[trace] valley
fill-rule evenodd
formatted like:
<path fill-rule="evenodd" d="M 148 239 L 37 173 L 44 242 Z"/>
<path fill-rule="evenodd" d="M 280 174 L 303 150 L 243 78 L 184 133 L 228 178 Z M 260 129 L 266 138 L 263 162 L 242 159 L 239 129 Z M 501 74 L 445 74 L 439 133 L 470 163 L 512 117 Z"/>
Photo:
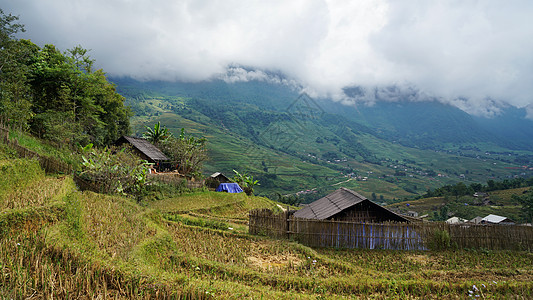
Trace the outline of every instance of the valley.
<path fill-rule="evenodd" d="M 193 135 L 207 138 L 210 160 L 205 164 L 204 175 L 219 172 L 232 176 L 232 169 L 248 172 L 261 182 L 256 193 L 266 196 L 298 194 L 307 202 L 340 186 L 355 189 L 370 198 L 373 192 L 385 203 L 416 197 L 431 189 L 461 181 L 465 184 L 532 176 L 531 165 L 533 154 L 528 148 L 503 147 L 504 139 L 490 134 L 477 124 L 473 118 L 458 109 L 436 103 L 377 104 L 373 106 L 347 106 L 324 99 L 314 99 L 285 86 L 262 82 L 228 83 L 217 81 L 189 83 L 139 82 L 129 79 L 113 79 L 120 93 L 125 96 L 135 115 L 131 119 L 133 134 L 140 135 L 146 126 L 159 121 L 177 135 L 182 127 Z"/>

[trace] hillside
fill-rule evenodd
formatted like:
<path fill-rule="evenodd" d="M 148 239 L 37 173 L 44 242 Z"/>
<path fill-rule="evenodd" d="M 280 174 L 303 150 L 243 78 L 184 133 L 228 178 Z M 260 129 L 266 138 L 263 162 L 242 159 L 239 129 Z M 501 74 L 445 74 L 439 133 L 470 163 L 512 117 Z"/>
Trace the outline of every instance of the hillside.
<path fill-rule="evenodd" d="M 205 166 L 204 173 L 221 172 L 231 176 L 233 169 L 249 172 L 261 182 L 256 191 L 262 195 L 299 193 L 307 202 L 340 186 L 356 189 L 369 198 L 373 193 L 385 202 L 419 195 L 430 189 L 463 180 L 467 183 L 483 183 L 490 179 L 500 180 L 515 176 L 532 176 L 533 170 L 520 168 L 530 163 L 533 153 L 526 150 L 511 150 L 499 136 L 495 136 L 474 118 L 456 108 L 435 102 L 421 103 L 379 103 L 373 106 L 346 106 L 323 99 L 313 99 L 286 86 L 255 81 L 235 83 L 231 84 L 216 80 L 197 83 L 140 82 L 122 78 L 113 78 L 119 93 L 126 97 L 126 103 L 131 106 L 135 114 L 131 121 L 134 134 L 141 135 L 145 126 L 159 121 L 174 133 L 183 128 L 195 135 L 208 138 L 210 158 Z"/>
<path fill-rule="evenodd" d="M 403 252 L 376 250 L 348 250 L 314 249 L 290 242 L 248 235 L 246 223 L 248 210 L 261 207 L 277 208 L 276 203 L 264 198 L 201 191 L 167 198 L 139 205 L 134 199 L 78 191 L 70 176 L 44 174 L 36 161 L 16 158 L 11 150 L 2 146 L 0 150 L 0 163 L 4 175 L 0 179 L 0 280 L 0 296 L 7 298 L 155 298 L 240 299 L 244 298 L 293 299 L 386 298 L 463 298 L 477 286 L 486 298 L 531 297 L 533 273 L 531 254 L 523 252 L 475 251 Z"/>
<path fill-rule="evenodd" d="M 411 211 L 417 212 L 419 216 L 427 215 L 431 218 L 445 207 L 449 217 L 455 216 L 470 220 L 478 216 L 484 217 L 490 214 L 494 214 L 506 217 L 519 223 L 524 222 L 524 217 L 521 211 L 522 206 L 520 202 L 512 198 L 513 195 L 520 196 L 533 188 L 533 186 L 513 189 L 490 191 L 486 197 L 479 198 L 471 195 L 458 197 L 451 196 L 423 198 L 422 199 L 403 201 L 389 205 L 388 207 L 396 211 L 404 212 Z"/>

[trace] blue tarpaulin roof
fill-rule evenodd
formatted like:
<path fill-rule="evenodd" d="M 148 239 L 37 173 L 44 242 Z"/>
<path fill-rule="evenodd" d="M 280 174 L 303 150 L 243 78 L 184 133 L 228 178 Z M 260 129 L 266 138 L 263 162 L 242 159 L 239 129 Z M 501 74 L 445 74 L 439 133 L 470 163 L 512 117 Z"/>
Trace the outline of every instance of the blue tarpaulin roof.
<path fill-rule="evenodd" d="M 237 183 L 221 183 L 216 190 L 218 192 L 239 193 L 244 191 L 242 189 Z"/>

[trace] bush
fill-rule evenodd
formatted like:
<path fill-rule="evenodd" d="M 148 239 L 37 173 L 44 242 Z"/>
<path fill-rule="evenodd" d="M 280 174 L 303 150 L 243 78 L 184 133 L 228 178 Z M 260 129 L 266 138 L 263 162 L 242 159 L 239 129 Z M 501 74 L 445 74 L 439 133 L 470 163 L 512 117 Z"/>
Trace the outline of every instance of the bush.
<path fill-rule="evenodd" d="M 254 186 L 259 185 L 260 185 L 258 181 L 259 180 L 254 180 L 252 175 L 248 175 L 247 173 L 239 173 L 238 171 L 234 170 L 235 176 L 233 177 L 233 181 L 239 184 L 242 188 L 245 193 L 249 196 L 253 195 L 254 191 Z"/>
<path fill-rule="evenodd" d="M 149 166 L 147 162 L 140 159 L 127 148 L 119 150 L 115 148 L 106 148 L 102 150 L 94 149 L 90 145 L 82 150 L 85 152 L 82 156 L 81 170 L 79 175 L 84 179 L 94 183 L 99 186 L 101 192 L 111 194 L 129 194 L 138 197 L 142 196 L 145 188 L 146 176 Z"/>
<path fill-rule="evenodd" d="M 180 136 L 176 138 L 171 136 L 156 144 L 172 161 L 176 162 L 178 172 L 188 177 L 196 177 L 200 176 L 203 163 L 208 159 L 206 144 L 207 142 L 205 138 L 198 138 L 189 135 L 185 135 L 184 129 L 182 129 Z"/>

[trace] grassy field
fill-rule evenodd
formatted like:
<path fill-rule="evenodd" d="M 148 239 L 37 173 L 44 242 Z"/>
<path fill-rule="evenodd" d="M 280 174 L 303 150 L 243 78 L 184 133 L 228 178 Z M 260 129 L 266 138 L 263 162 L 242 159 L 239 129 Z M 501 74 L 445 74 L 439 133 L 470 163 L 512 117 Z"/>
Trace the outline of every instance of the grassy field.
<path fill-rule="evenodd" d="M 293 242 L 249 235 L 246 224 L 248 210 L 256 208 L 280 209 L 278 204 L 265 198 L 201 191 L 154 201 L 140 205 L 133 199 L 78 191 L 69 176 L 58 177 L 44 174 L 32 160 L 13 160 L 8 151 L 2 150 L 0 166 L 8 175 L 0 178 L 2 188 L 0 214 L 0 298 L 29 299 L 56 298 L 120 298 L 252 299 L 465 299 L 471 295 L 493 299 L 528 299 L 533 297 L 533 254 L 524 252 L 476 250 L 434 251 L 409 251 L 314 249 Z"/>

